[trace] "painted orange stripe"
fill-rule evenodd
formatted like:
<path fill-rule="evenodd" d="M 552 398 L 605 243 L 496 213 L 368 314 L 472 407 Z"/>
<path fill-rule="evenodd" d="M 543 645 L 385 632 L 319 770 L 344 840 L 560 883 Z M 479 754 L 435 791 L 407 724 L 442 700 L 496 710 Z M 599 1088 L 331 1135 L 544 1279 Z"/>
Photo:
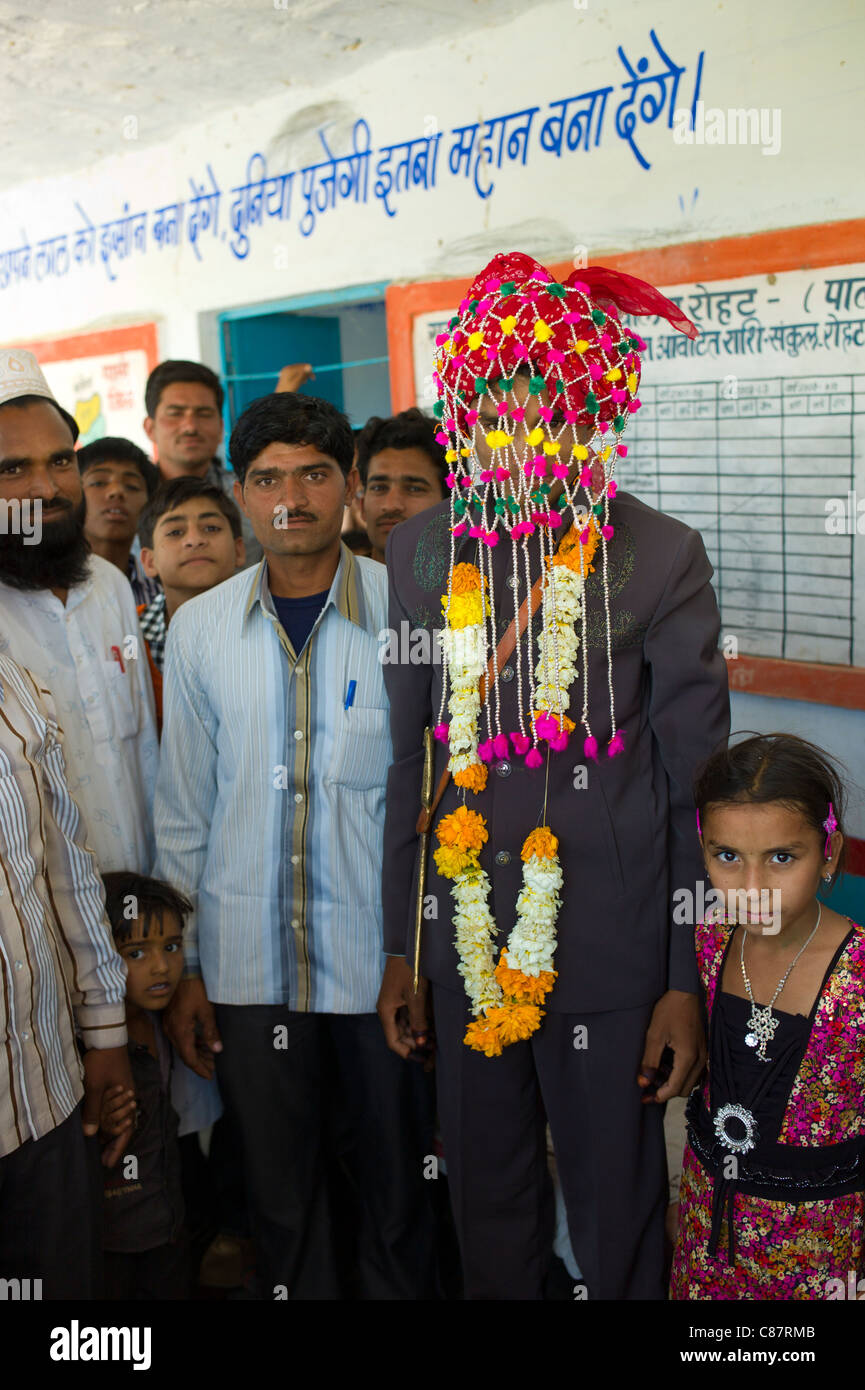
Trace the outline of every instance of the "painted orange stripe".
<path fill-rule="evenodd" d="M 804 662 L 752 656 L 741 656 L 734 660 L 728 660 L 727 666 L 730 686 L 733 690 L 805 701 L 852 709 L 865 709 L 865 668 Z"/>
<path fill-rule="evenodd" d="M 62 361 L 83 357 L 107 355 L 115 352 L 139 349 L 145 352 L 149 371 L 154 369 L 159 359 L 158 353 L 157 324 L 148 322 L 52 339 L 25 342 L 19 341 L 11 345 L 32 352 L 39 363 Z"/>

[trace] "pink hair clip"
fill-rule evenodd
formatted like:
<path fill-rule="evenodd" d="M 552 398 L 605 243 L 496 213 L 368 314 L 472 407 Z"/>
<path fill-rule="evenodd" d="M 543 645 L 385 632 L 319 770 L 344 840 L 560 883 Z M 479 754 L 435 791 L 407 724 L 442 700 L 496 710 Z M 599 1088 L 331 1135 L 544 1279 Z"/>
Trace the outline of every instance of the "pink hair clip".
<path fill-rule="evenodd" d="M 823 824 L 823 828 L 826 832 L 826 839 L 824 847 L 824 859 L 828 861 L 831 857 L 831 847 L 830 842 L 832 836 L 837 829 L 838 823 L 834 813 L 833 807 L 831 802 L 829 802 L 829 813 Z"/>

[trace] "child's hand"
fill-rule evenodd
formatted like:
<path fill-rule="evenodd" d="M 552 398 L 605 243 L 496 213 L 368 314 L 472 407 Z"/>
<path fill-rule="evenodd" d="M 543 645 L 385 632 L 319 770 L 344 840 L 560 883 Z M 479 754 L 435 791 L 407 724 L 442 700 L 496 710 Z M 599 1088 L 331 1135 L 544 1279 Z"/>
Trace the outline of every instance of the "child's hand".
<path fill-rule="evenodd" d="M 121 1085 L 108 1086 L 103 1093 L 100 1117 L 100 1133 L 106 1145 L 103 1155 L 103 1163 L 111 1167 L 120 1156 L 123 1145 L 133 1132 L 136 1115 L 136 1101 L 134 1092 Z"/>

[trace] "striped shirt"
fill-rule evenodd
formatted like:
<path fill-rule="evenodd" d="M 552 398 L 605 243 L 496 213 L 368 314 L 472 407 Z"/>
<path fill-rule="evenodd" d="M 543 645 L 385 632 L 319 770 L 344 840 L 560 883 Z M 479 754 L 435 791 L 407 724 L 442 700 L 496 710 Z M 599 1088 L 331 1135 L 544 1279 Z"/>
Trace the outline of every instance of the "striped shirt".
<path fill-rule="evenodd" d="M 286 1004 L 291 1010 L 327 1013 L 365 1013 L 374 1011 L 382 970 L 381 872 L 386 774 L 391 760 L 390 725 L 377 635 L 386 627 L 387 578 L 384 566 L 356 557 L 342 544 L 339 565 L 323 609 L 299 656 L 278 621 L 268 587 L 266 562 L 185 603 L 171 620 L 166 648 L 164 726 L 156 800 L 157 874 L 188 894 L 196 907 L 185 934 L 188 973 L 202 975 L 210 1000 L 227 1004 Z M 351 682 L 355 682 L 352 701 L 345 708 Z"/>
<path fill-rule="evenodd" d="M 111 563 L 94 554 L 89 558 L 87 579 L 69 590 L 65 605 L 49 590 L 24 591 L 0 582 L 0 650 L 34 672 L 51 691 L 63 729 L 69 787 L 85 819 L 88 845 L 94 850 L 101 871 L 132 870 L 148 874 L 153 860 L 152 803 L 158 753 L 153 691 L 132 592 L 122 573 Z"/>
<path fill-rule="evenodd" d="M 125 1045 L 125 966 L 114 949 L 104 909 L 104 892 L 93 855 L 85 846 L 82 820 L 67 784 L 60 734 L 50 691 L 8 657 L 0 654 L 0 1023 L 0 1157 L 9 1154 L 26 1141 L 43 1137 L 71 1114 L 83 1094 L 82 1071 L 75 1040 L 76 1021 L 86 1047 L 105 1048 Z"/>

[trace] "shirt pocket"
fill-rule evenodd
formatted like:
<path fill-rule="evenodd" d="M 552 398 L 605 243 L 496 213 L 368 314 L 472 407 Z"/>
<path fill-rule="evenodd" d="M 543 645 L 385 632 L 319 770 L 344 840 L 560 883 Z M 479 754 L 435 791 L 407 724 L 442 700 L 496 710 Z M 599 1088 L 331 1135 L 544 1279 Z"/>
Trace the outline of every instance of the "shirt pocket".
<path fill-rule="evenodd" d="M 138 731 L 138 716 L 133 689 L 133 677 L 130 669 L 122 670 L 118 661 L 103 661 L 105 710 L 106 714 L 107 738 L 114 737 L 123 739 L 135 736 Z"/>
<path fill-rule="evenodd" d="M 331 765 L 329 780 L 338 786 L 358 790 L 384 789 L 387 772 L 391 759 L 389 708 L 359 707 L 354 705 L 348 710 L 340 712 Z"/>

